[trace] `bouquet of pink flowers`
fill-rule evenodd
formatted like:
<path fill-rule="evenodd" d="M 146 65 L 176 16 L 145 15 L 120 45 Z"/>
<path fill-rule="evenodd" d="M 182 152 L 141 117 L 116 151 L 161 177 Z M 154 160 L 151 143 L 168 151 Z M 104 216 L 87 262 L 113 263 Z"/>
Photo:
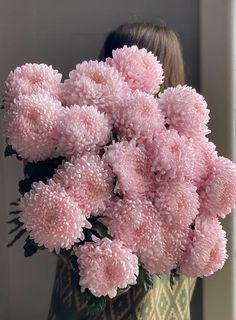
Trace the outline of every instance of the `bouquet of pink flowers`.
<path fill-rule="evenodd" d="M 222 268 L 227 257 L 226 248 L 226 235 L 218 218 L 224 218 L 236 204 L 236 167 L 230 160 L 217 155 L 214 144 L 207 139 L 209 114 L 204 98 L 193 89 L 185 85 L 163 89 L 163 68 L 153 54 L 135 46 L 124 48 L 113 51 L 113 56 L 104 62 L 84 61 L 68 74 L 70 78 L 61 83 L 61 74 L 50 66 L 42 64 L 26 64 L 15 69 L 7 78 L 4 97 L 5 117 L 5 130 L 7 141 L 6 155 L 14 154 L 25 161 L 25 179 L 19 184 L 22 197 L 19 201 L 19 210 L 13 211 L 17 216 L 9 222 L 16 222 L 18 232 L 11 244 L 22 235 L 26 233 L 25 255 L 28 256 L 43 248 L 69 258 L 74 271 L 76 284 L 92 298 L 106 301 L 139 282 L 147 288 L 151 287 L 153 274 L 169 274 L 172 278 L 181 274 L 194 277 L 208 276 Z"/>

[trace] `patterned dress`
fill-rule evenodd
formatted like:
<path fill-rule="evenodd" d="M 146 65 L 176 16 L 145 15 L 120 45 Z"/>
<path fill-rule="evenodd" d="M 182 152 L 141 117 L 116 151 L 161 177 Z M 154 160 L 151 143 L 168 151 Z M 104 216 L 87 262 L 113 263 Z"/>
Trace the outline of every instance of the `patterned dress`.
<path fill-rule="evenodd" d="M 81 298 L 81 294 L 79 290 L 73 289 L 72 282 L 72 274 L 67 260 L 60 257 L 58 261 L 56 274 L 48 320 L 190 320 L 190 302 L 195 284 L 195 279 L 181 276 L 177 279 L 172 289 L 170 288 L 169 277 L 155 277 L 153 289 L 145 292 L 143 288 L 138 286 L 134 286 L 128 291 L 117 297 L 110 302 L 102 313 L 96 316 L 88 316 L 86 305 Z"/>

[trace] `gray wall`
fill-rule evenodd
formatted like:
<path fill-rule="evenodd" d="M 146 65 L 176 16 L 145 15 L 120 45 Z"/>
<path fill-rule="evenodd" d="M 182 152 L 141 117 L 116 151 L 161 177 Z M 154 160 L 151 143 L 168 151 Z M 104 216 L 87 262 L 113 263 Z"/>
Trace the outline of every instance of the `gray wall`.
<path fill-rule="evenodd" d="M 201 24 L 200 28 L 201 32 L 201 53 L 200 51 L 201 63 L 200 67 L 201 73 L 201 88 L 211 110 L 211 114 L 210 128 L 212 131 L 209 138 L 216 143 L 219 154 L 231 158 L 236 162 L 236 95 L 236 0 L 201 0 Z M 203 280 L 203 312 L 204 320 L 220 320 L 224 319 L 231 320 L 236 320 L 236 259 L 236 222 L 235 209 L 232 214 L 222 221 L 223 228 L 227 233 L 227 249 L 229 257 L 226 262 L 224 268 L 210 277 Z"/>
<path fill-rule="evenodd" d="M 199 89 L 199 12 L 198 1 L 183 0 L 175 1 L 167 0 L 163 1 L 145 0 L 122 0 L 118 1 L 106 0 L 93 1 L 69 0 L 0 0 L 0 80 L 2 84 L 11 69 L 26 62 L 43 62 L 52 65 L 63 73 L 65 77 L 75 64 L 85 59 L 95 59 L 97 56 L 107 32 L 121 23 L 134 21 L 165 22 L 178 32 L 183 46 L 188 83 Z M 1 133 L 0 148 L 0 201 L 1 205 L 0 226 L 0 248 L 1 252 L 0 265 L 0 320 L 42 320 L 46 319 L 55 267 L 55 257 L 43 251 L 30 259 L 25 259 L 23 255 L 22 242 L 18 242 L 13 248 L 6 250 L 5 245 L 9 239 L 7 233 L 8 229 L 4 222 L 8 219 L 7 214 L 9 208 L 8 203 L 15 200 L 18 196 L 17 191 L 17 183 L 22 175 L 22 165 L 13 158 L 6 160 L 2 157 L 4 146 L 4 139 Z M 196 319 L 200 320 L 200 315 Z"/>

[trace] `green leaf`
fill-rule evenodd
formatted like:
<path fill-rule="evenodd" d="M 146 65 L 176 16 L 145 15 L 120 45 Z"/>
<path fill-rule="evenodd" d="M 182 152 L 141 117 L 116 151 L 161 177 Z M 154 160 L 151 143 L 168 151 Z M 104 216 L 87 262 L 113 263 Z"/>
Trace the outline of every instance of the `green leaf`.
<path fill-rule="evenodd" d="M 112 142 L 116 143 L 120 141 L 120 138 L 117 132 L 113 129 L 111 133 L 111 138 Z"/>
<path fill-rule="evenodd" d="M 107 237 L 109 237 L 107 229 L 107 227 L 103 225 L 100 221 L 97 220 L 97 218 L 91 218 L 93 219 L 89 220 L 91 222 L 92 226 L 92 228 L 90 229 L 94 235 L 100 238 Z"/>
<path fill-rule="evenodd" d="M 10 210 L 9 215 L 17 215 L 22 211 L 18 210 L 16 211 L 11 211 Z M 18 218 L 17 217 L 17 219 L 18 219 Z"/>
<path fill-rule="evenodd" d="M 12 147 L 11 145 L 7 145 L 4 152 L 4 156 L 7 157 L 14 155 L 16 155 L 16 157 L 18 160 L 22 160 L 22 159 Z"/>
<path fill-rule="evenodd" d="M 11 234 L 18 230 L 22 227 L 22 224 L 19 224 L 16 226 L 7 233 L 10 234 Z"/>
<path fill-rule="evenodd" d="M 170 278 L 170 286 L 173 291 L 174 284 L 175 286 L 177 279 L 178 281 L 179 275 L 177 272 L 177 269 L 173 269 L 172 271 L 171 269 Z"/>
<path fill-rule="evenodd" d="M 129 291 L 131 287 L 132 286 L 128 286 L 125 288 L 118 288 L 117 293 L 117 297 Z"/>
<path fill-rule="evenodd" d="M 163 82 L 160 86 L 159 93 L 163 93 L 165 89 L 164 84 Z"/>
<path fill-rule="evenodd" d="M 49 179 L 54 175 L 55 171 L 56 168 L 61 164 L 64 159 L 63 157 L 57 157 L 59 158 L 48 159 L 41 161 L 36 162 L 38 163 L 32 162 L 28 162 L 24 168 L 24 172 L 25 176 L 26 176 L 32 180 L 32 182 L 37 181 L 42 181 L 46 183 L 48 178 Z"/>
<path fill-rule="evenodd" d="M 19 202 L 11 202 L 10 205 L 13 206 L 19 206 Z M 19 200 L 20 200 L 20 199 L 19 198 Z"/>
<path fill-rule="evenodd" d="M 118 192 L 118 178 L 119 177 L 115 176 L 114 181 L 114 191 L 113 192 L 115 196 Z"/>
<path fill-rule="evenodd" d="M 23 195 L 28 192 L 30 191 L 32 183 L 33 183 L 33 180 L 29 178 L 25 178 L 25 179 L 19 181 L 18 185 L 19 187 L 19 191 L 21 195 Z"/>
<path fill-rule="evenodd" d="M 19 217 L 15 217 L 17 218 L 14 218 L 10 220 L 9 220 L 5 223 L 10 224 L 12 224 L 13 223 L 17 225 L 21 225 L 19 224 L 23 225 L 22 224 L 19 220 Z"/>
<path fill-rule="evenodd" d="M 41 247 L 38 246 L 34 241 L 34 240 L 28 237 L 27 237 L 25 241 L 24 248 L 24 255 L 25 257 L 29 257 L 35 254 Z"/>
<path fill-rule="evenodd" d="M 117 197 L 121 199 L 122 199 L 122 195 L 120 194 L 118 190 L 118 186 L 119 182 L 118 181 L 118 177 L 116 176 L 114 177 L 113 192 L 113 197 Z"/>
<path fill-rule="evenodd" d="M 160 94 L 164 92 L 165 88 L 163 83 L 162 83 L 159 88 L 159 91 L 155 94 L 154 95 L 155 98 L 159 98 Z"/>
<path fill-rule="evenodd" d="M 153 275 L 151 275 L 141 264 L 139 268 L 138 284 L 143 286 L 144 290 L 147 291 L 153 288 Z"/>
<path fill-rule="evenodd" d="M 10 243 L 8 243 L 7 247 L 10 247 L 11 246 L 19 239 L 27 232 L 25 231 L 27 230 L 23 229 L 19 231 L 14 238 Z"/>
<path fill-rule="evenodd" d="M 89 314 L 93 316 L 98 314 L 104 310 L 105 309 L 109 298 L 105 297 L 96 297 L 91 294 L 91 295 L 88 300 L 87 303 L 88 310 Z"/>
<path fill-rule="evenodd" d="M 11 156 L 17 153 L 16 152 L 12 147 L 13 146 L 7 145 L 4 152 L 4 156 L 6 157 Z"/>

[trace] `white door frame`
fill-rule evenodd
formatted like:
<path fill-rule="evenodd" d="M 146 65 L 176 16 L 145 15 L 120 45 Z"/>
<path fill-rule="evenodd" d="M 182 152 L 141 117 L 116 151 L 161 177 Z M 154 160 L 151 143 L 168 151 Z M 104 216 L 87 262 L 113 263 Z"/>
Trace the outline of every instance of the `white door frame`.
<path fill-rule="evenodd" d="M 200 0 L 200 49 L 201 71 L 201 91 L 209 105 L 211 112 L 211 118 L 210 127 L 212 131 L 211 139 L 216 143 L 219 154 L 235 160 L 235 126 L 236 96 L 236 21 L 236 7 L 235 0 Z M 228 250 L 229 258 L 223 270 L 210 277 L 203 280 L 203 320 L 236 320 L 235 279 L 235 245 L 236 231 L 234 214 L 223 220 L 223 227 L 227 231 L 228 243 Z"/>

